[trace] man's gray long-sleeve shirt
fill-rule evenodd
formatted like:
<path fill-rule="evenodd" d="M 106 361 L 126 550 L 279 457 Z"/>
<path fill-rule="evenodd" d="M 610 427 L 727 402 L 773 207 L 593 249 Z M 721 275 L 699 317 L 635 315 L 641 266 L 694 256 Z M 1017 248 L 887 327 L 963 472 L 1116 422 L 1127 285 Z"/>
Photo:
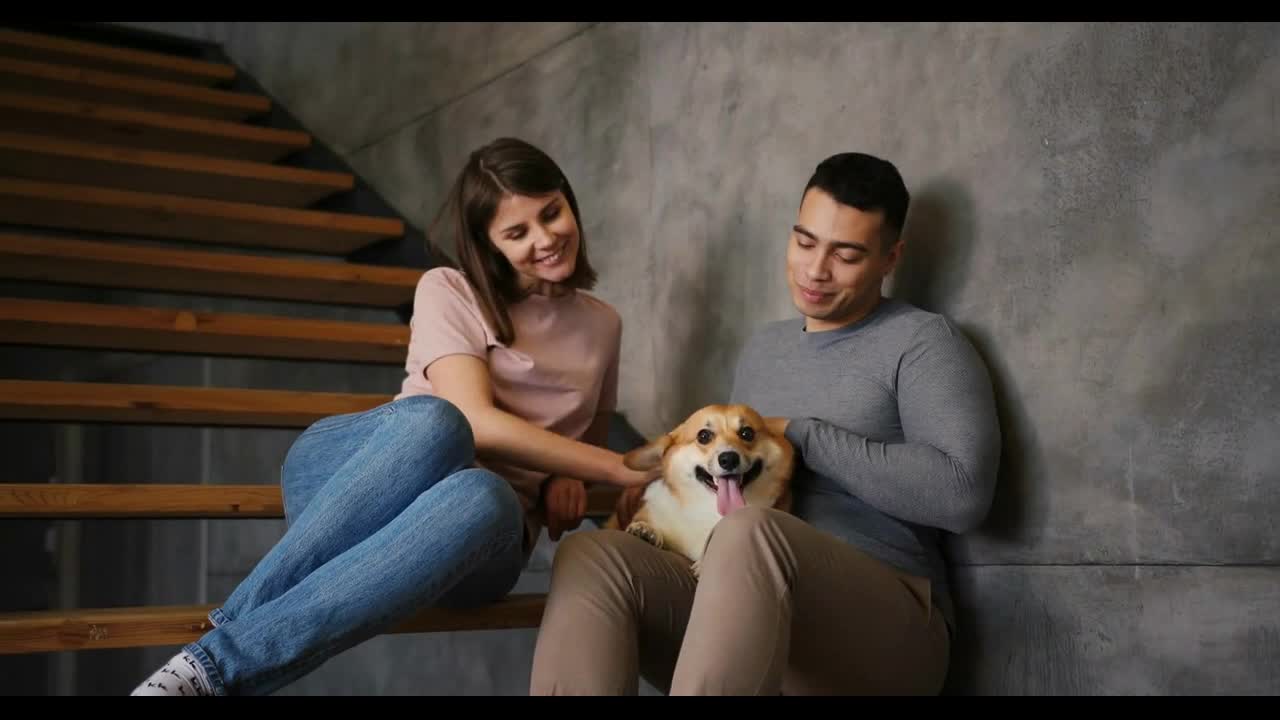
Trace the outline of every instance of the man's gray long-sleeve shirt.
<path fill-rule="evenodd" d="M 976 527 L 987 515 L 995 488 L 1001 440 L 989 373 L 969 341 L 944 317 L 887 297 L 867 317 L 846 327 L 824 332 L 806 333 L 803 318 L 768 324 L 749 339 L 737 364 L 731 402 L 748 404 L 765 416 L 791 418 L 786 434 L 799 452 L 793 513 L 811 524 L 908 573 L 931 579 L 934 603 L 954 629 L 954 609 L 940 545 L 941 532 L 963 533 Z"/>

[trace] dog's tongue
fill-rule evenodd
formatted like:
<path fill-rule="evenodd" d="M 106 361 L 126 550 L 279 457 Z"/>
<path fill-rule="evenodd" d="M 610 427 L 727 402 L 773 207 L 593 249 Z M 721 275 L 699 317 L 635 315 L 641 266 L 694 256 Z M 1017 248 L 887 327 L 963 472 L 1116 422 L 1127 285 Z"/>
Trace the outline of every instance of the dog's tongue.
<path fill-rule="evenodd" d="M 736 475 L 721 477 L 717 479 L 717 509 L 721 516 L 725 516 L 731 512 L 746 506 L 742 495 L 740 485 L 741 475 Z"/>

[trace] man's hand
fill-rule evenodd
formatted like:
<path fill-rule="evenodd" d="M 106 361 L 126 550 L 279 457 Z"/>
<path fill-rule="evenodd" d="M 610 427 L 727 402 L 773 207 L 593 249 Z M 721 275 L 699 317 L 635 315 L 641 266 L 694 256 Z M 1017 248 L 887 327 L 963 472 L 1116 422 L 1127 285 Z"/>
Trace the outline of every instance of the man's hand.
<path fill-rule="evenodd" d="M 547 481 L 544 491 L 544 502 L 548 532 L 551 541 L 558 541 L 563 533 L 579 527 L 587 509 L 587 494 L 583 481 L 563 476 L 554 476 Z"/>
<path fill-rule="evenodd" d="M 619 529 L 625 530 L 638 510 L 641 499 L 647 486 L 637 486 L 628 488 L 621 493 L 617 501 L 615 509 L 619 523 Z"/>

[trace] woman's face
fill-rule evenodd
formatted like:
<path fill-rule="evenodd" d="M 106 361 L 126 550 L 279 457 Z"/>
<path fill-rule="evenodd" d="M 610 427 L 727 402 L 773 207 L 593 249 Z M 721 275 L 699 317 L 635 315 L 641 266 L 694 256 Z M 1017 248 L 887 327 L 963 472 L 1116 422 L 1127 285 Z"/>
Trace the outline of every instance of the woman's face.
<path fill-rule="evenodd" d="M 580 229 L 564 193 L 558 190 L 553 193 L 539 196 L 509 195 L 501 200 L 489 229 L 489 236 L 494 245 L 507 259 L 518 274 L 523 289 L 546 295 L 552 290 L 551 286 L 565 281 L 574 273 L 580 242 Z"/>

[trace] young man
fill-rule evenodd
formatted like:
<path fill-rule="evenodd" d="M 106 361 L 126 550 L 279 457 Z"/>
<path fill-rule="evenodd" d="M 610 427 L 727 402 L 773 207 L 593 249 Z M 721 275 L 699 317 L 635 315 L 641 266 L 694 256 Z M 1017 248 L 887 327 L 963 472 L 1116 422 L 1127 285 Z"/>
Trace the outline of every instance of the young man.
<path fill-rule="evenodd" d="M 948 319 L 882 295 L 882 283 L 904 252 L 901 234 L 910 198 L 904 182 L 892 163 L 862 153 L 842 153 L 822 161 L 808 183 L 787 245 L 786 270 L 793 302 L 802 317 L 766 325 L 746 343 L 736 371 L 731 402 L 749 404 L 765 415 L 787 420 L 786 433 L 800 454 L 793 514 L 758 508 L 744 508 L 723 517 L 710 538 L 697 582 L 683 559 L 619 531 L 589 531 L 568 537 L 558 551 L 532 672 L 532 694 L 635 694 L 639 675 L 669 694 L 934 694 L 941 690 L 948 668 L 954 611 L 939 543 L 943 532 L 964 533 L 976 527 L 988 513 L 996 481 L 1000 437 L 989 374 L 970 344 Z"/>

